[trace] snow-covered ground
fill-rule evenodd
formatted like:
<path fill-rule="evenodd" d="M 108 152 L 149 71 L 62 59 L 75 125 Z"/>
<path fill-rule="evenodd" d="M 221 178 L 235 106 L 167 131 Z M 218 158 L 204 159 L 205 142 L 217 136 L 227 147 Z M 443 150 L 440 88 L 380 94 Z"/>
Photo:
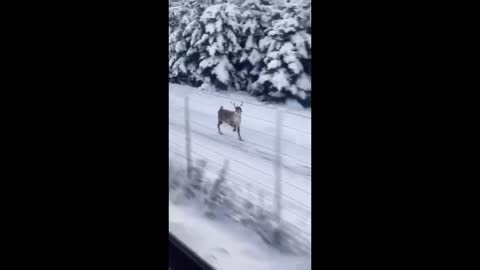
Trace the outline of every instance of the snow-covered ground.
<path fill-rule="evenodd" d="M 306 270 L 311 269 L 311 256 L 296 256 L 283 254 L 269 247 L 257 236 L 247 229 L 242 227 L 236 223 L 227 223 L 206 219 L 195 207 L 180 206 L 170 203 L 169 206 L 169 231 L 186 244 L 195 252 L 214 267 L 216 269 L 237 270 Z"/>
<path fill-rule="evenodd" d="M 263 104 L 245 93 L 233 92 L 218 92 L 207 89 L 203 90 L 183 85 L 169 84 L 169 144 L 170 160 L 177 163 L 177 167 L 185 165 L 185 136 L 184 97 L 188 95 L 190 100 L 190 122 L 192 142 L 192 158 L 207 160 L 206 174 L 207 178 L 215 179 L 225 159 L 229 160 L 229 170 L 226 177 L 227 183 L 234 186 L 238 195 L 265 209 L 272 210 L 275 186 L 274 159 L 275 125 L 276 108 L 280 107 L 285 110 L 282 127 L 282 192 L 283 206 L 282 217 L 285 223 L 306 246 L 310 246 L 311 236 L 311 112 L 290 104 L 283 105 Z M 243 102 L 241 133 L 244 140 L 240 142 L 230 126 L 222 125 L 223 136 L 218 134 L 217 125 L 217 113 L 220 106 L 233 111 L 232 101 L 238 103 Z M 190 222 L 185 214 L 194 212 L 185 209 L 173 211 L 170 205 L 170 225 L 188 231 L 193 239 L 197 233 L 203 234 L 199 238 L 210 234 L 198 231 L 194 233 L 182 226 L 188 226 L 182 222 Z M 247 261 L 240 269 L 307 269 L 305 268 L 249 268 Z M 188 238 L 187 245 L 192 241 L 200 245 L 207 240 L 193 240 Z M 253 243 L 243 243 L 239 245 L 259 246 L 256 239 Z M 242 241 L 249 238 L 241 237 Z M 213 240 L 218 237 L 210 236 Z M 208 223 L 213 221 L 203 221 Z"/>

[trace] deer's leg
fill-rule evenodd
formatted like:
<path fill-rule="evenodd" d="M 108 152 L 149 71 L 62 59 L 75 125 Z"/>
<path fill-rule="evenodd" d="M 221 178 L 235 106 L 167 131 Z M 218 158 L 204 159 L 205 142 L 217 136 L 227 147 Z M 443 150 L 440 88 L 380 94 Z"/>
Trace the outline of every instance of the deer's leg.
<path fill-rule="evenodd" d="M 243 140 L 240 134 L 240 126 L 239 126 L 235 129 L 237 129 L 238 137 L 240 141 L 244 141 Z"/>
<path fill-rule="evenodd" d="M 236 127 L 234 126 L 233 132 L 237 131 L 236 130 Z"/>
<path fill-rule="evenodd" d="M 222 123 L 222 121 L 218 121 L 218 125 L 217 126 L 219 133 L 219 134 L 223 135 L 223 134 L 220 129 L 220 127 Z"/>

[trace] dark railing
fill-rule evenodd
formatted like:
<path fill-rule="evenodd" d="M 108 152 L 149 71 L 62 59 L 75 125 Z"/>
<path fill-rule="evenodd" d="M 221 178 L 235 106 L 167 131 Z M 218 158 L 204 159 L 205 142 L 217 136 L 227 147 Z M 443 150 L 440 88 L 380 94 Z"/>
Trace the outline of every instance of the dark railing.
<path fill-rule="evenodd" d="M 215 269 L 212 267 L 195 253 L 176 237 L 169 232 L 169 269 L 172 270 L 198 269 L 209 270 Z"/>

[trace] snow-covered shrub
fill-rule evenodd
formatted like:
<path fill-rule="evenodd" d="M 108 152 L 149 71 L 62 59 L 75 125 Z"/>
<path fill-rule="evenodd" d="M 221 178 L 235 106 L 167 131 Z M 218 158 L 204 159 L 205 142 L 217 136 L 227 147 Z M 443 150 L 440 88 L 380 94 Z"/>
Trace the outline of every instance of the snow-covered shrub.
<path fill-rule="evenodd" d="M 263 241 L 269 245 L 281 251 L 297 254 L 303 253 L 302 244 L 295 234 L 288 230 L 284 226 L 280 226 L 274 214 L 270 211 L 262 207 L 263 203 L 261 201 L 260 206 L 253 203 L 253 198 L 242 199 L 237 197 L 234 190 L 229 185 L 227 181 L 228 161 L 226 161 L 217 178 L 211 184 L 204 176 L 206 164 L 205 160 L 198 160 L 195 165 L 191 169 L 191 178 L 187 179 L 186 170 L 181 170 L 170 161 L 169 164 L 169 178 L 170 194 L 172 202 L 177 203 L 188 203 L 196 205 L 201 204 L 200 209 L 206 209 L 205 214 L 208 218 L 223 219 L 228 219 L 237 222 L 243 226 L 258 234 Z M 264 196 L 260 193 L 260 197 Z"/>
<path fill-rule="evenodd" d="M 231 212 L 231 218 L 256 233 L 264 242 L 272 247 L 284 252 L 294 254 L 302 254 L 308 250 L 294 232 L 290 231 L 286 226 L 281 226 L 273 212 L 265 209 L 260 205 L 254 205 L 250 199 L 241 199 L 240 202 L 233 206 L 233 210 Z"/>
<path fill-rule="evenodd" d="M 226 174 L 228 169 L 228 161 L 226 161 L 216 180 L 208 191 L 208 194 L 205 201 L 207 208 L 206 216 L 211 218 L 215 218 L 219 216 L 226 216 L 233 210 L 234 206 L 232 201 L 233 195 L 233 190 L 225 185 L 226 178 Z"/>
<path fill-rule="evenodd" d="M 183 179 L 185 179 L 185 172 L 181 170 L 178 169 L 170 159 L 169 162 L 169 189 L 172 190 L 177 190 L 181 185 Z"/>
<path fill-rule="evenodd" d="M 204 171 L 207 164 L 208 163 L 204 160 L 197 160 L 195 165 L 190 168 L 190 179 L 186 178 L 187 182 L 184 187 L 185 196 L 188 200 L 189 199 L 195 198 L 203 196 L 204 192 L 205 179 L 204 178 Z"/>

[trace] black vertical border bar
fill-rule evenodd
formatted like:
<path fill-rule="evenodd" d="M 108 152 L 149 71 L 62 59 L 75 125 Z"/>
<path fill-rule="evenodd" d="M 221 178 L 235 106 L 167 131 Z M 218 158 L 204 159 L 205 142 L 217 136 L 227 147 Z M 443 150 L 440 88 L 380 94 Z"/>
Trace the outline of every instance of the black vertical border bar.
<path fill-rule="evenodd" d="M 161 74 L 162 82 L 162 89 L 158 89 L 162 94 L 161 103 L 160 107 L 164 110 L 161 111 L 161 119 L 162 121 L 160 127 L 162 136 L 161 147 L 160 151 L 164 166 L 163 171 L 164 179 L 161 179 L 164 189 L 162 193 L 161 205 L 163 218 L 165 225 L 164 231 L 162 231 L 162 235 L 164 238 L 162 244 L 165 248 L 165 252 L 163 252 L 165 263 L 168 267 L 164 269 L 170 269 L 169 256 L 169 232 L 168 228 L 169 224 L 169 186 L 168 184 L 169 170 L 169 104 L 169 57 L 168 45 L 169 37 L 168 28 L 169 30 L 169 1 L 160 1 L 163 5 L 162 10 L 161 26 L 162 36 L 161 43 L 162 41 L 162 58 L 159 64 L 166 70 Z"/>

